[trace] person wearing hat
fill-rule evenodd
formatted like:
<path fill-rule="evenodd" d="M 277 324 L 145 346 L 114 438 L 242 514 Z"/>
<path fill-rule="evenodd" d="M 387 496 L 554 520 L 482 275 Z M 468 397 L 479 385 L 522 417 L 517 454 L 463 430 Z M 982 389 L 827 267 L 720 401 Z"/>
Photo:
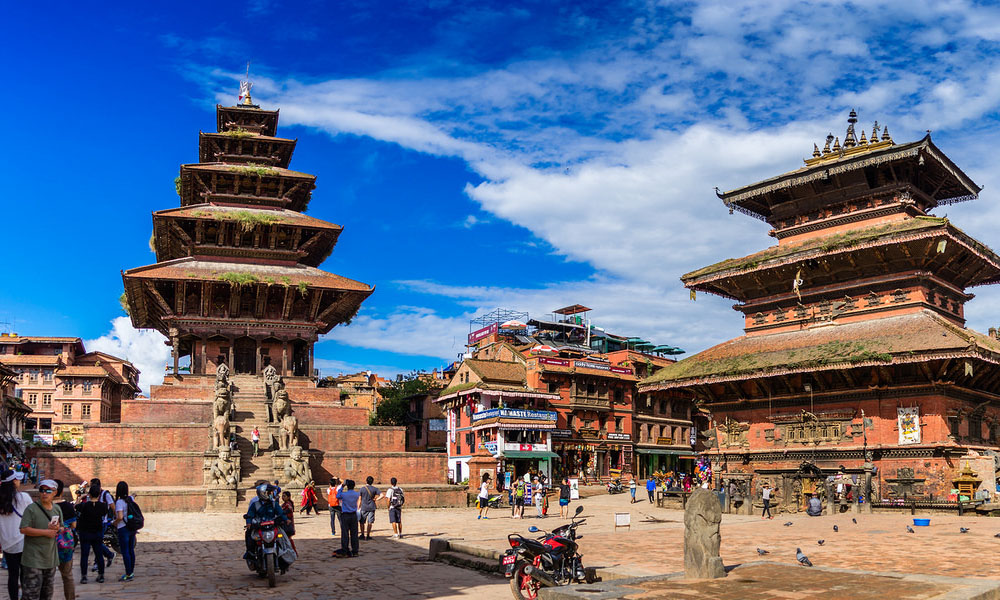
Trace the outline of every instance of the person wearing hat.
<path fill-rule="evenodd" d="M 772 491 L 769 484 L 766 481 L 763 485 L 761 494 L 762 494 L 763 507 L 762 514 L 762 519 L 774 519 L 770 512 L 770 503 Z"/>
<path fill-rule="evenodd" d="M 20 531 L 25 537 L 21 561 L 22 577 L 22 600 L 51 600 L 54 589 L 54 576 L 59 564 L 56 539 L 63 522 L 63 515 L 59 506 L 54 503 L 58 484 L 49 478 L 38 483 L 39 500 L 28 505 L 21 518 Z"/>
<path fill-rule="evenodd" d="M 25 510 L 32 502 L 30 495 L 19 491 L 24 474 L 6 468 L 0 475 L 0 545 L 7 563 L 8 577 L 7 585 L 9 598 L 18 598 L 20 591 L 21 561 L 24 544 L 24 537 L 20 532 L 20 522 Z"/>

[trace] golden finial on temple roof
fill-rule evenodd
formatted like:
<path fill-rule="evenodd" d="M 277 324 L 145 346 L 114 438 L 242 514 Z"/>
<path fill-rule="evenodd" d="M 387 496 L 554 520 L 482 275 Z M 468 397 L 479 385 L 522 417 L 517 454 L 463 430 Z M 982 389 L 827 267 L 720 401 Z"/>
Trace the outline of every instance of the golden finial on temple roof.
<path fill-rule="evenodd" d="M 873 123 L 873 128 L 871 136 L 871 143 L 876 143 L 878 140 L 878 135 L 879 125 L 877 120 Z"/>
<path fill-rule="evenodd" d="M 892 142 L 892 139 L 888 131 L 888 127 L 884 127 L 883 132 L 881 137 L 881 141 L 886 142 L 884 141 Z"/>
<path fill-rule="evenodd" d="M 857 113 L 853 108 L 849 114 L 848 122 L 849 124 L 845 136 L 845 140 L 843 146 L 845 149 L 853 147 L 857 145 L 857 141 L 855 133 L 855 124 L 857 121 Z"/>
<path fill-rule="evenodd" d="M 831 145 L 833 141 L 834 137 L 831 132 L 827 137 L 822 153 L 824 155 L 831 153 Z"/>
<path fill-rule="evenodd" d="M 240 82 L 239 100 L 242 105 L 247 106 L 254 106 L 250 95 L 250 91 L 253 85 L 249 78 L 249 72 L 250 64 L 248 60 L 246 75 L 247 79 Z"/>
<path fill-rule="evenodd" d="M 868 141 L 867 140 L 866 135 L 864 130 L 862 130 L 860 135 L 859 144 L 860 145 L 867 145 Z"/>
<path fill-rule="evenodd" d="M 840 152 L 841 148 L 840 142 L 839 140 L 839 136 L 835 138 L 835 140 L 832 149 L 833 152 Z"/>
<path fill-rule="evenodd" d="M 813 158 L 817 158 L 821 156 L 821 153 L 817 144 L 814 143 L 814 150 L 812 154 Z"/>

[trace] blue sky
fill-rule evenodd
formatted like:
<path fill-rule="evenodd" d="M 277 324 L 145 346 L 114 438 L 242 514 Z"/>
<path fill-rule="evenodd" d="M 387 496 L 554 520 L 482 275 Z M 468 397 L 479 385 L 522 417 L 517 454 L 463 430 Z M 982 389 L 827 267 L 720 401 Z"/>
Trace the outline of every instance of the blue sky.
<path fill-rule="evenodd" d="M 328 5 L 259 0 L 241 3 L 175 3 L 161 9 L 123 3 L 79 11 L 78 4 L 49 4 L 44 12 L 12 5 L 4 30 L 6 134 L 2 160 L 7 240 L 0 248 L 6 275 L 0 287 L 0 319 L 22 334 L 81 335 L 92 347 L 127 355 L 143 369 L 145 386 L 158 378 L 167 352 L 156 334 L 131 330 L 118 307 L 121 270 L 149 263 L 150 212 L 178 205 L 172 182 L 180 163 L 197 161 L 197 130 L 214 131 L 214 103 L 232 103 L 247 59 L 260 105 L 282 109 L 278 135 L 299 139 L 291 167 L 319 176 L 309 214 L 343 225 L 344 234 L 324 269 L 378 286 L 352 326 L 337 329 L 316 347 L 325 374 L 369 368 L 388 373 L 440 366 L 461 352 L 470 316 L 501 306 L 540 314 L 577 301 L 594 308 L 594 321 L 617 331 L 696 351 L 739 334 L 742 321 L 725 300 L 700 296 L 692 304 L 677 277 L 691 269 L 770 246 L 766 225 L 724 209 L 711 188 L 729 189 L 796 168 L 828 131 L 841 135 L 849 108 L 857 108 L 867 129 L 876 118 L 900 143 L 920 138 L 925 131 L 985 189 L 978 201 L 938 211 L 989 245 L 997 246 L 996 153 L 1000 99 L 1000 17 L 995 6 L 968 2 L 757 2 L 377 3 Z M 992 315 L 996 292 L 981 288 L 968 308 L 969 325 L 981 330 L 997 324 Z"/>

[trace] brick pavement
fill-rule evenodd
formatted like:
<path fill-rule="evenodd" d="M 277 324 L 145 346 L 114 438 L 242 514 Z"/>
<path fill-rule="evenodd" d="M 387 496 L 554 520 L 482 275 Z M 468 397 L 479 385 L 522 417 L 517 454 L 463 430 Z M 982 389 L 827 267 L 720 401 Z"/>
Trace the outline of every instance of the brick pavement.
<path fill-rule="evenodd" d="M 328 514 L 297 519 L 297 542 L 303 556 L 275 588 L 282 596 L 305 600 L 349 595 L 374 598 L 390 594 L 397 597 L 510 599 L 506 580 L 425 560 L 429 538 L 443 536 L 498 550 L 506 548 L 506 535 L 511 532 L 525 533 L 532 524 L 547 530 L 565 521 L 557 518 L 512 520 L 506 510 L 490 510 L 490 520 L 478 521 L 474 508 L 455 509 L 409 509 L 404 514 L 405 539 L 392 541 L 384 509 L 379 511 L 372 542 L 364 542 L 358 559 L 330 559 Z M 842 515 L 826 517 L 778 516 L 770 522 L 747 516 L 724 515 L 722 530 L 722 557 L 727 566 L 758 561 L 756 546 L 769 550 L 767 560 L 794 565 L 794 547 L 801 546 L 817 566 L 873 571 L 1000 579 L 1000 540 L 992 536 L 1000 531 L 1000 519 L 931 515 L 932 526 L 907 535 L 904 526 L 912 521 L 910 515 Z M 148 598 L 154 600 L 216 598 L 273 598 L 275 593 L 248 571 L 242 560 L 242 522 L 237 514 L 151 513 L 138 542 L 137 579 L 129 584 L 114 583 L 77 585 L 79 598 Z M 580 528 L 585 563 L 630 575 L 665 574 L 682 570 L 683 512 L 640 503 L 629 506 L 628 497 L 603 495 L 584 499 L 586 524 Z M 631 512 L 632 528 L 614 531 L 612 514 L 616 511 Z M 107 579 L 117 578 L 123 571 L 118 558 Z M 959 525 L 972 529 L 967 535 L 958 533 Z M 793 521 L 793 527 L 782 527 L 784 521 Z M 825 538 L 822 548 L 815 542 Z M 831 531 L 837 523 L 840 533 Z"/>

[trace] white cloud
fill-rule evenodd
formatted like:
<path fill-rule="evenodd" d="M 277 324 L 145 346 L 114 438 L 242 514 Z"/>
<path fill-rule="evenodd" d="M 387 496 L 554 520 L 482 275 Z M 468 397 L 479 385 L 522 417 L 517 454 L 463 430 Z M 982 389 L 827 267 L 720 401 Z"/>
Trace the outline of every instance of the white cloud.
<path fill-rule="evenodd" d="M 111 321 L 112 328 L 108 333 L 98 338 L 84 342 L 87 351 L 101 351 L 129 361 L 140 371 L 139 384 L 144 395 L 149 395 L 150 386 L 162 383 L 165 367 L 171 356 L 169 347 L 165 345 L 166 337 L 154 330 L 138 330 L 133 327 L 129 318 L 121 315 Z"/>
<path fill-rule="evenodd" d="M 430 308 L 402 306 L 385 316 L 368 315 L 364 310 L 347 326 L 339 326 L 322 339 L 331 339 L 347 345 L 374 349 L 406 355 L 435 357 L 445 360 L 454 360 L 455 356 L 464 351 L 465 338 L 463 333 L 467 328 L 470 315 L 450 317 L 441 316 Z"/>

